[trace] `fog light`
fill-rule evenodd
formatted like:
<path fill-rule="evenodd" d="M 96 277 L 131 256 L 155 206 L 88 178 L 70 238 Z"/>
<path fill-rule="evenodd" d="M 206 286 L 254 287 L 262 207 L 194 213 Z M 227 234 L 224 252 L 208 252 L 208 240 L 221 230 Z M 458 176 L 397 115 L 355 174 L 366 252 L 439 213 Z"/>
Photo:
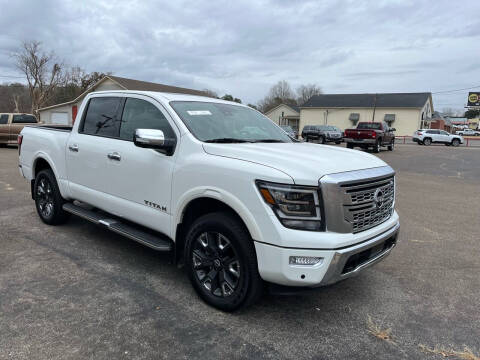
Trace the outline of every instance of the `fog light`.
<path fill-rule="evenodd" d="M 316 265 L 324 261 L 322 257 L 318 257 L 298 256 L 290 256 L 289 259 L 289 264 L 294 265 L 302 265 L 311 266 Z"/>

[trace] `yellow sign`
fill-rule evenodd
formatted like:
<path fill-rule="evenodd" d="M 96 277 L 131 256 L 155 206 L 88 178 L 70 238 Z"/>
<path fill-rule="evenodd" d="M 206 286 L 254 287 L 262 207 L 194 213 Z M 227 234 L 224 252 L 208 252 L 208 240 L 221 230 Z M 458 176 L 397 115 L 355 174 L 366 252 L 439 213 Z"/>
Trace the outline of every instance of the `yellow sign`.
<path fill-rule="evenodd" d="M 478 100 L 479 99 L 478 94 L 475 93 L 471 93 L 468 98 L 469 102 L 474 103 L 476 103 Z"/>

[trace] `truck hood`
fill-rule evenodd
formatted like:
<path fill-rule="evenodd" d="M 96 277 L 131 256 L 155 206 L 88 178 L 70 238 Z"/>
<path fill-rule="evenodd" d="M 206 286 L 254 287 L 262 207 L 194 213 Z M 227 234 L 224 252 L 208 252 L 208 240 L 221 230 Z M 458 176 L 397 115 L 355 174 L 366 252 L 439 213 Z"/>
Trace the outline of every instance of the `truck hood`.
<path fill-rule="evenodd" d="M 322 176 L 330 174 L 386 166 L 387 164 L 375 156 L 364 152 L 326 145 L 307 143 L 254 143 L 214 144 L 204 143 L 203 146 L 206 153 L 213 155 L 252 162 L 277 169 L 289 175 L 297 184 L 318 186 L 318 181 Z"/>

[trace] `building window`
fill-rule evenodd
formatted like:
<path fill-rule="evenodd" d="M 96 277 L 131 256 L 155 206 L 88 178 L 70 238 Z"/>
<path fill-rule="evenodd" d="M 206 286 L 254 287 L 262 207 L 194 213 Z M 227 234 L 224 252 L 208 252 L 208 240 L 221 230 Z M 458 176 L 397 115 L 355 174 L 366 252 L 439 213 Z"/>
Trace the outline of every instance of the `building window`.
<path fill-rule="evenodd" d="M 396 116 L 395 114 L 385 114 L 384 119 L 384 120 L 388 125 L 390 128 L 392 124 L 395 120 Z"/>
<path fill-rule="evenodd" d="M 360 118 L 360 114 L 358 113 L 351 113 L 349 117 L 349 120 L 352 121 L 353 125 L 356 125 Z"/>

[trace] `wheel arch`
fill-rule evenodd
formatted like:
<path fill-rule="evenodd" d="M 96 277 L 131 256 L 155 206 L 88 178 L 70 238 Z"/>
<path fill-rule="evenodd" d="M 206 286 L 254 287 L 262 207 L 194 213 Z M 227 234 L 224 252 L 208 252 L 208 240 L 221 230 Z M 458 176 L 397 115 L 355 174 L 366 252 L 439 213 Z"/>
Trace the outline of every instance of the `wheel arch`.
<path fill-rule="evenodd" d="M 200 216 L 213 212 L 224 211 L 236 217 L 245 227 L 249 233 L 251 238 L 258 240 L 261 238 L 260 229 L 255 221 L 253 215 L 249 212 L 247 207 L 237 198 L 231 194 L 217 190 L 208 189 L 198 190 L 193 193 L 185 195 L 179 203 L 178 209 L 175 213 L 172 232 L 175 245 L 175 261 L 178 262 L 181 258 L 183 251 L 185 236 L 189 226 L 194 220 Z"/>

